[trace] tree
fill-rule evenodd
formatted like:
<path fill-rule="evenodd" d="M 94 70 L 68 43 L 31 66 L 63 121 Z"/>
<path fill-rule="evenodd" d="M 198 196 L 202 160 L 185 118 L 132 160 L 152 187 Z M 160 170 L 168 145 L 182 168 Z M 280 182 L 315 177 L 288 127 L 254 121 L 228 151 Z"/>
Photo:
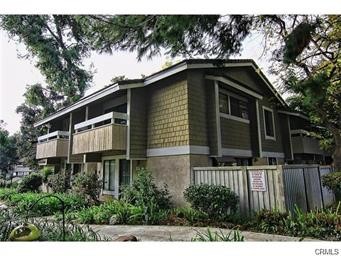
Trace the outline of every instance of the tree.
<path fill-rule="evenodd" d="M 255 24 L 258 29 L 264 31 L 264 36 L 272 42 L 275 50 L 272 53 L 273 67 L 272 71 L 281 77 L 284 89 L 292 94 L 288 101 L 292 107 L 296 110 L 302 111 L 308 115 L 313 123 L 317 125 L 326 127 L 327 131 L 322 129 L 318 135 L 324 138 L 322 143 L 331 145 L 334 149 L 333 158 L 336 169 L 341 170 L 341 57 L 340 53 L 341 39 L 341 16 L 327 16 L 313 15 L 309 16 L 295 15 L 289 15 L 285 16 L 260 16 Z"/>
<path fill-rule="evenodd" d="M 4 15 L 0 17 L 0 26 L 7 31 L 11 39 L 23 43 L 26 47 L 28 53 L 20 57 L 22 57 L 34 59 L 37 67 L 45 78 L 47 85 L 45 88 L 39 84 L 28 86 L 25 95 L 25 102 L 17 107 L 17 112 L 22 115 L 18 147 L 19 154 L 26 164 L 32 168 L 37 167 L 37 162 L 35 156 L 37 138 L 45 128 L 35 128 L 33 125 L 35 122 L 60 108 L 68 105 L 80 99 L 84 94 L 85 90 L 89 87 L 92 80 L 92 73 L 84 69 L 82 61 L 84 57 L 88 57 L 90 52 L 90 46 L 83 40 L 84 36 L 80 25 L 74 16 L 58 15 Z"/>
<path fill-rule="evenodd" d="M 8 132 L 5 128 L 5 124 L 3 120 L 0 120 L 0 170 L 6 172 L 4 173 L 8 173 L 11 169 L 13 165 L 17 162 L 16 143 L 16 137 L 14 136 L 10 136 Z"/>
<path fill-rule="evenodd" d="M 92 77 L 92 73 L 84 69 L 82 61 L 84 57 L 88 57 L 90 50 L 89 46 L 83 39 L 83 32 L 81 26 L 73 16 L 63 15 L 4 15 L 0 17 L 0 26 L 7 31 L 11 39 L 23 43 L 26 47 L 28 53 L 20 57 L 31 58 L 36 61 L 36 67 L 40 70 L 51 90 L 60 95 L 65 97 L 63 105 L 67 105 L 79 99 L 90 85 Z"/>
<path fill-rule="evenodd" d="M 36 151 L 36 145 L 38 136 L 47 131 L 45 127 L 34 127 L 34 123 L 52 113 L 56 111 L 64 102 L 64 98 L 56 94 L 55 91 L 46 89 L 40 84 L 34 84 L 32 85 L 27 85 L 25 95 L 24 93 L 25 102 L 16 108 L 16 112 L 22 116 L 21 121 L 20 132 L 18 136 L 18 154 L 25 164 L 31 168 L 37 168 Z"/>

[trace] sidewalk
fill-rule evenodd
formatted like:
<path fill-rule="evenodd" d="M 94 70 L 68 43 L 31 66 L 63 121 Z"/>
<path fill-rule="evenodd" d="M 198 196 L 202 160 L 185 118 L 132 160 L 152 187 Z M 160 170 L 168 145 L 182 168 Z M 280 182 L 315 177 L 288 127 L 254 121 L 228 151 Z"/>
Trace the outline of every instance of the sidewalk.
<path fill-rule="evenodd" d="M 191 238 L 197 234 L 197 231 L 203 232 L 207 231 L 207 227 L 198 227 L 176 226 L 154 226 L 112 225 L 90 225 L 93 230 L 98 231 L 102 235 L 104 235 L 114 240 L 119 236 L 132 235 L 136 236 L 139 241 L 191 241 Z M 258 233 L 246 231 L 241 232 L 245 239 L 245 241 L 299 241 L 301 238 L 277 235 Z M 225 229 L 221 229 L 225 235 L 232 230 Z M 210 228 L 211 232 L 219 231 L 219 229 L 215 228 Z M 320 240 L 306 239 L 302 241 L 318 241 Z"/>

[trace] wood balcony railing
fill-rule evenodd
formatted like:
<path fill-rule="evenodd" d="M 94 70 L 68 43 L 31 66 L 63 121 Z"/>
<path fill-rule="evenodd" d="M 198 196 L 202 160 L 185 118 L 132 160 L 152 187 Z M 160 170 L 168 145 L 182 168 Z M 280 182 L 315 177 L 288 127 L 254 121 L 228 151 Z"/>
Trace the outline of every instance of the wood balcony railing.
<path fill-rule="evenodd" d="M 74 126 L 75 132 L 73 136 L 72 154 L 82 154 L 86 153 L 106 151 L 111 150 L 126 150 L 127 128 L 127 114 L 115 112 L 111 112 L 88 120 L 77 124 Z"/>
<path fill-rule="evenodd" d="M 56 131 L 51 133 L 38 137 L 38 142 L 36 152 L 36 158 L 39 159 L 58 157 L 67 157 L 68 153 L 69 132 L 65 131 Z"/>
<path fill-rule="evenodd" d="M 299 130 L 292 130 L 290 131 L 292 143 L 293 151 L 293 153 L 298 154 L 304 154 L 302 153 L 309 154 L 324 154 L 323 150 L 320 149 L 319 142 L 317 138 L 311 136 L 310 132 L 302 129 L 297 129 Z"/>

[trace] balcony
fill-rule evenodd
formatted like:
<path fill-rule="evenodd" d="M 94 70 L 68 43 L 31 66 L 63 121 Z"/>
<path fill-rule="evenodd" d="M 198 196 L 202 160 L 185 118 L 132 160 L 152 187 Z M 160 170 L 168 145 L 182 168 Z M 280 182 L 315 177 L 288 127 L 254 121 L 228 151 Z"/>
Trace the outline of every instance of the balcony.
<path fill-rule="evenodd" d="M 67 157 L 68 153 L 69 133 L 70 132 L 64 131 L 57 131 L 38 137 L 38 142 L 36 152 L 36 159 L 52 158 L 57 157 Z"/>
<path fill-rule="evenodd" d="M 88 120 L 77 124 L 74 126 L 75 132 L 73 138 L 72 154 L 82 154 L 86 153 L 99 152 L 111 150 L 126 150 L 127 130 L 127 114 L 125 113 L 111 112 Z"/>
<path fill-rule="evenodd" d="M 301 130 L 292 130 L 290 131 L 291 135 L 292 145 L 294 154 L 322 154 L 324 153 L 320 148 L 318 139 L 315 138 L 310 135 L 308 131 L 299 129 Z"/>

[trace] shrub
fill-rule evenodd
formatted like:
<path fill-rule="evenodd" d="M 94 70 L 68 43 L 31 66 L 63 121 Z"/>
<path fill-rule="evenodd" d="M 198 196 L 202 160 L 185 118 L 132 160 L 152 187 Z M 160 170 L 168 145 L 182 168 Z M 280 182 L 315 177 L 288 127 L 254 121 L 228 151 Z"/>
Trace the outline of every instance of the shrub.
<path fill-rule="evenodd" d="M 45 184 L 46 183 L 48 182 L 48 177 L 54 173 L 54 171 L 52 167 L 46 166 L 41 170 L 42 180 Z"/>
<path fill-rule="evenodd" d="M 122 199 L 124 201 L 141 208 L 144 209 L 144 217 L 145 223 L 157 223 L 161 222 L 167 218 L 167 210 L 171 208 L 170 196 L 166 185 L 161 189 L 156 186 L 153 178 L 151 173 L 144 169 L 141 169 L 138 173 L 131 186 L 128 186 L 123 189 L 123 194 Z"/>
<path fill-rule="evenodd" d="M 180 208 L 175 208 L 173 211 L 173 212 L 177 218 L 185 219 L 188 223 L 189 224 L 193 224 L 207 220 L 207 215 L 204 213 L 200 211 L 193 209 L 189 207 L 182 207 Z"/>
<path fill-rule="evenodd" d="M 20 216 L 14 215 L 4 211 L 0 211 L 0 241 L 7 241 L 9 237 L 10 232 L 16 227 L 24 223 L 30 223 L 35 225 L 41 232 L 40 241 L 63 241 L 63 229 L 62 222 L 58 221 L 43 219 L 28 219 L 30 220 L 22 219 Z M 66 223 L 65 228 L 65 241 L 95 241 L 108 240 L 108 238 L 104 236 L 101 237 L 97 232 L 93 231 L 90 227 L 86 226 L 82 226 L 72 223 Z"/>
<path fill-rule="evenodd" d="M 58 194 L 36 193 L 16 193 L 10 189 L 4 190 L 3 188 L 0 192 L 0 199 L 6 201 L 6 204 L 12 207 L 15 213 L 20 215 L 27 216 L 48 216 L 61 211 L 61 205 L 60 201 L 56 198 L 52 197 L 47 197 L 40 200 L 39 199 L 47 195 L 56 195 L 64 201 L 66 211 L 75 211 L 83 208 L 87 206 L 87 204 L 84 198 L 76 195 L 68 194 Z M 35 204 L 33 208 L 31 207 Z"/>
<path fill-rule="evenodd" d="M 93 206 L 88 208 L 85 208 L 76 212 L 72 212 L 67 214 L 67 218 L 75 220 L 80 223 L 85 224 L 138 224 L 142 222 L 143 211 L 140 207 L 133 206 L 127 203 L 115 200 L 116 201 L 107 202 L 97 206 Z"/>
<path fill-rule="evenodd" d="M 53 192 L 58 193 L 65 193 L 68 187 L 66 181 L 65 173 L 62 170 L 62 172 L 55 174 L 51 175 L 47 178 L 48 182 L 47 181 L 48 186 L 52 189 Z"/>
<path fill-rule="evenodd" d="M 91 202 L 98 202 L 99 194 L 100 196 L 101 186 L 101 182 L 98 177 L 96 173 L 92 173 L 94 174 L 80 174 L 75 177 L 73 184 L 72 190 L 76 193 L 84 196 Z"/>
<path fill-rule="evenodd" d="M 228 188 L 224 186 L 218 185 L 212 185 L 202 184 L 200 185 L 192 185 L 185 190 L 184 195 L 186 201 L 190 203 L 193 208 L 207 214 L 209 218 L 215 218 L 220 219 L 225 217 L 230 214 L 235 212 L 237 209 L 238 200 L 238 196 Z"/>
<path fill-rule="evenodd" d="M 17 191 L 21 193 L 28 192 L 34 192 L 39 191 L 39 188 L 42 184 L 42 176 L 38 173 L 31 173 L 30 175 L 26 176 L 23 177 L 20 183 L 17 188 Z"/>
<path fill-rule="evenodd" d="M 288 217 L 288 214 L 286 213 L 281 212 L 277 210 L 271 211 L 272 210 L 263 209 L 256 214 L 256 218 L 255 219 L 257 227 L 261 232 L 270 233 L 280 233 L 284 232 L 284 229 L 285 221 Z"/>
<path fill-rule="evenodd" d="M 339 172 L 332 172 L 323 176 L 322 177 L 322 182 L 323 186 L 326 186 L 329 190 L 333 191 L 339 200 L 341 199 L 341 171 L 337 171 Z"/>

